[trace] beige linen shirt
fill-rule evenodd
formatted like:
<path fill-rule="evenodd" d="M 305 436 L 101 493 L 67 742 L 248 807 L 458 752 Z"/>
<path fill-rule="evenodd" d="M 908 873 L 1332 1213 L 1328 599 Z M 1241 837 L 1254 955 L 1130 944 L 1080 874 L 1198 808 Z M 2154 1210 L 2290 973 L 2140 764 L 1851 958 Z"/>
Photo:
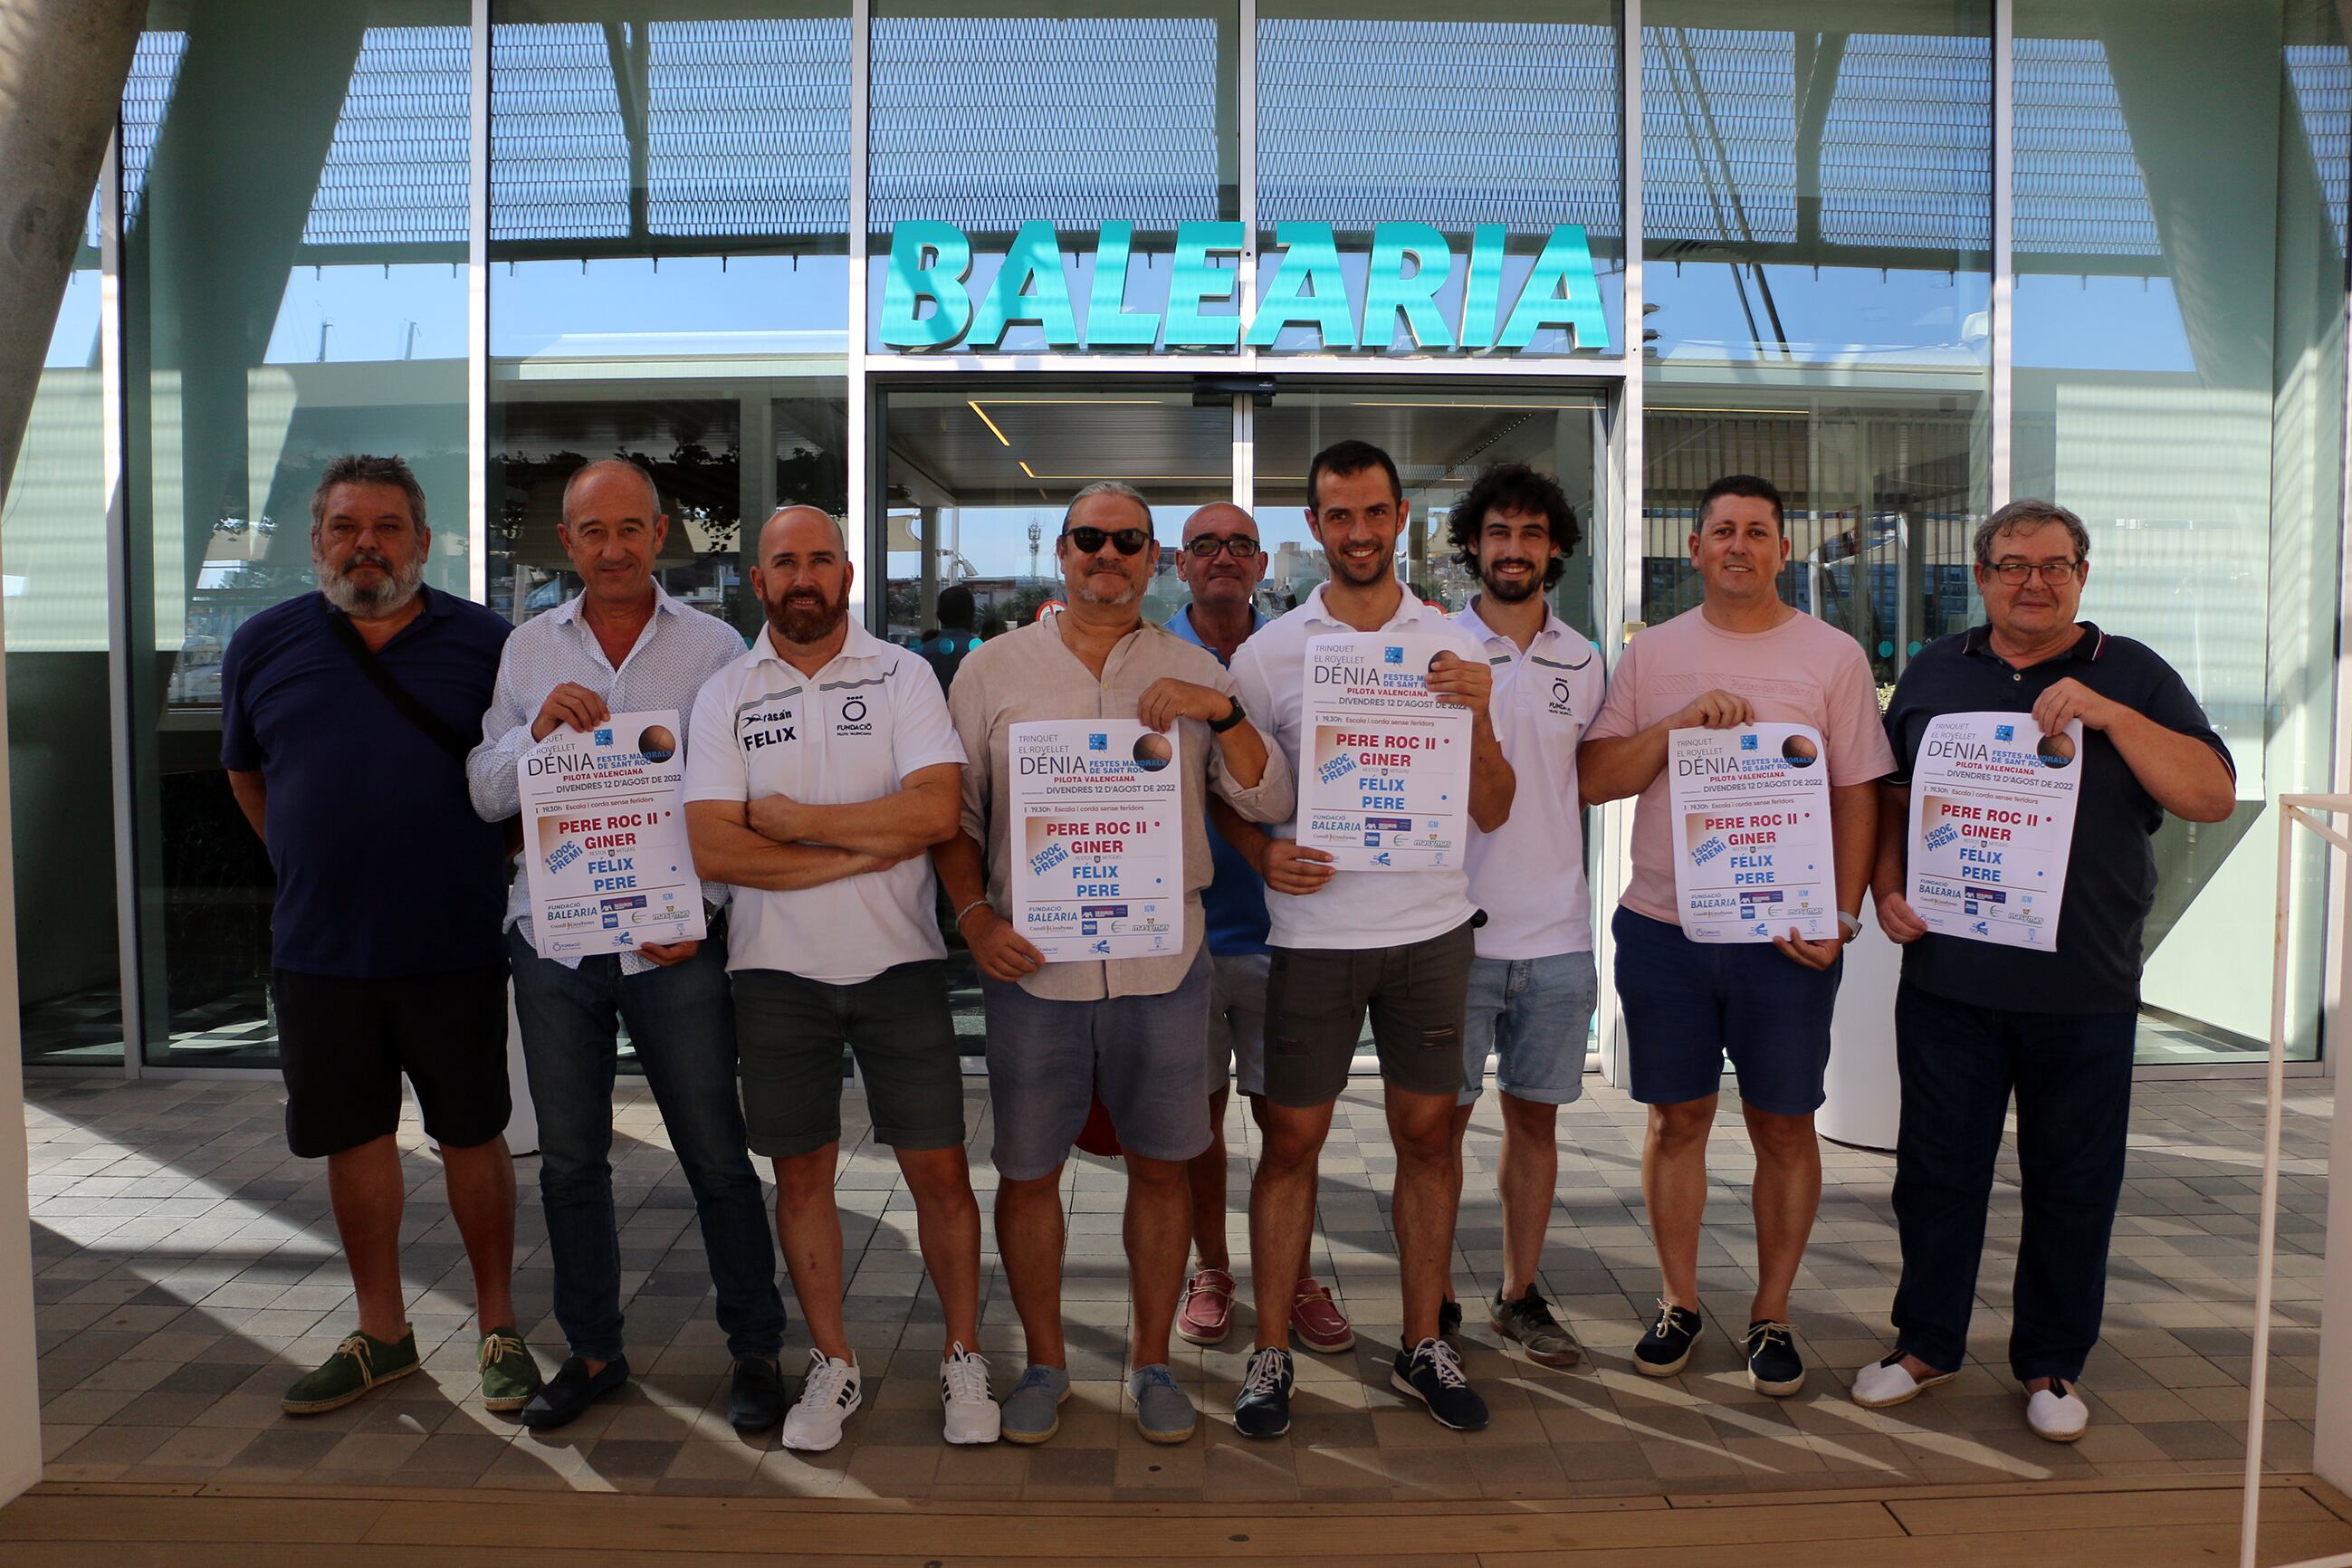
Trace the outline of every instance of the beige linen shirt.
<path fill-rule="evenodd" d="M 964 772 L 961 830 L 984 847 L 989 900 L 1000 915 L 1010 916 L 1011 816 L 1010 726 L 1019 722 L 1136 718 L 1140 695 L 1160 679 L 1176 679 L 1233 695 L 1234 680 L 1213 655 L 1147 621 L 1113 647 L 1099 680 L 1061 640 L 1057 617 L 1000 636 L 966 657 L 950 689 L 950 711 L 970 762 Z M 1030 994 L 1045 1000 L 1082 1001 L 1169 993 L 1181 983 L 1202 942 L 1204 927 L 1200 894 L 1213 875 L 1205 804 L 1211 787 L 1247 820 L 1263 823 L 1286 820 L 1295 807 L 1291 768 L 1279 748 L 1268 743 L 1265 770 L 1257 786 L 1243 789 L 1227 773 L 1215 739 L 1202 721 L 1181 719 L 1176 725 L 1184 773 L 1183 810 L 1185 941 L 1181 952 L 1163 956 L 1047 963 L 1019 982 Z"/>

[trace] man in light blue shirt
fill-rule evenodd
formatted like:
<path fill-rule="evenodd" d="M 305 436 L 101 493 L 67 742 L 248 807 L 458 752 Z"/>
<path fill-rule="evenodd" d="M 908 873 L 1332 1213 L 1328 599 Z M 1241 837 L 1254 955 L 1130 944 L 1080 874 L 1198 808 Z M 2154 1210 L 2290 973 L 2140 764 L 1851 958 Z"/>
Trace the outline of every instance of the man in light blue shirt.
<path fill-rule="evenodd" d="M 625 1021 L 694 1197 L 734 1366 L 729 1416 L 739 1431 L 764 1431 L 783 1418 L 779 1354 L 785 1323 L 762 1188 L 750 1161 L 736 1084 L 736 1038 L 720 926 L 700 943 L 643 944 L 634 952 L 558 961 L 540 957 L 533 945 L 527 879 L 518 870 L 509 904 L 509 947 L 526 1067 L 541 1132 L 541 1189 L 554 1263 L 554 1311 L 571 1354 L 520 1416 L 534 1430 L 563 1426 L 625 1382 L 619 1247 L 609 1161 L 618 1026 Z M 492 703 L 467 769 L 475 807 L 487 820 L 501 820 L 519 810 L 516 763 L 559 726 L 588 730 L 615 712 L 674 710 L 681 738 L 701 684 L 744 655 L 745 643 L 728 624 L 670 598 L 652 576 L 669 527 L 651 477 L 633 463 L 611 459 L 579 469 L 565 489 L 559 537 L 583 584 L 581 595 L 520 628 L 506 643 Z M 724 889 L 706 883 L 706 900 L 724 898 Z"/>

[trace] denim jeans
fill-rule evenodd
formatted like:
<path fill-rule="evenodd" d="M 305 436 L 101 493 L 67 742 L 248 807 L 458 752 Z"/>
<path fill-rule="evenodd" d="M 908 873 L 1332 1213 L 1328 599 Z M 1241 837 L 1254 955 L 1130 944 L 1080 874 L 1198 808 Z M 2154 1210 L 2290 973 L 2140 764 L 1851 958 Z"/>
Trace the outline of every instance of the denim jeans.
<path fill-rule="evenodd" d="M 1962 1366 L 2005 1116 L 2014 1089 L 2022 1212 L 2009 1361 L 2020 1382 L 2045 1376 L 2074 1381 L 2100 1334 L 2111 1231 L 2123 1184 L 2137 1021 L 2134 1014 L 2065 1015 L 1985 1007 L 1933 996 L 1905 984 L 1897 994 L 1895 1025 L 1903 1106 L 1893 1198 L 1904 1268 L 1893 1310 L 1898 1349 L 1943 1372 Z"/>
<path fill-rule="evenodd" d="M 735 1357 L 778 1356 L 787 1319 L 776 1280 L 773 1240 L 762 1185 L 750 1161 L 737 1089 L 736 1042 L 723 941 L 706 941 L 693 958 L 672 966 L 623 977 L 617 956 L 588 957 L 574 970 L 541 957 L 517 933 L 509 931 L 514 989 L 526 1068 L 541 1131 L 541 1191 L 554 1265 L 553 1309 L 572 1354 L 597 1361 L 615 1360 L 623 1352 L 619 1247 L 610 1166 L 618 1021 L 625 1020 L 694 1199 L 718 1300 L 717 1316 Z"/>

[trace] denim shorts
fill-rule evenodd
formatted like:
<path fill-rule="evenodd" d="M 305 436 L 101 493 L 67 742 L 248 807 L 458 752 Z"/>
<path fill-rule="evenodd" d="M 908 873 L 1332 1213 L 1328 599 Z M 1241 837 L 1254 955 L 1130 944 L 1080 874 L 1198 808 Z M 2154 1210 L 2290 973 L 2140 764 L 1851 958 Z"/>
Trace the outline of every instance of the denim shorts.
<path fill-rule="evenodd" d="M 1679 927 L 1620 907 L 1611 923 L 1616 941 L 1615 976 L 1625 1026 L 1631 1098 L 1644 1104 L 1678 1104 L 1719 1093 L 1723 1064 L 1729 1058 L 1744 1103 L 1770 1114 L 1809 1115 L 1822 1104 L 1833 1014 L 1843 959 L 1823 972 L 1806 968 L 1768 943 L 1699 943 L 1687 939 Z"/>
<path fill-rule="evenodd" d="M 1207 1067 L 1212 1094 L 1225 1086 L 1229 1076 L 1243 1094 L 1262 1096 L 1265 1092 L 1265 1051 L 1266 996 L 1271 954 L 1263 952 L 1213 955 L 1207 1029 Z"/>
<path fill-rule="evenodd" d="M 1597 996 L 1597 972 L 1591 952 L 1580 952 L 1522 960 L 1475 959 L 1468 986 L 1464 1038 L 1465 1080 L 1458 1104 L 1474 1104 L 1483 1091 L 1486 1058 L 1491 1049 L 1496 1058 L 1496 1082 L 1504 1093 L 1524 1101 L 1559 1106 L 1580 1098 Z"/>
<path fill-rule="evenodd" d="M 982 977 L 990 1092 L 994 1125 L 992 1161 L 1006 1180 L 1034 1181 L 1050 1174 L 1066 1161 L 1098 1095 L 1106 1106 L 1123 1150 L 1145 1159 L 1187 1161 L 1210 1147 L 1209 1080 L 1204 1046 L 1212 961 L 1203 944 L 1181 984 L 1169 993 L 1083 1001 L 1040 1000 L 1018 985 Z"/>

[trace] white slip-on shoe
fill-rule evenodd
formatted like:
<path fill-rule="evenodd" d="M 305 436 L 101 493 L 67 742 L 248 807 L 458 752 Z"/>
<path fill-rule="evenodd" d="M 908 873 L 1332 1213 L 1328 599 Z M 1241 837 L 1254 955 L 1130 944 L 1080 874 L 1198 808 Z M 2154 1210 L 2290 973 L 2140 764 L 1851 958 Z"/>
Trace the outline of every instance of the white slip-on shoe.
<path fill-rule="evenodd" d="M 1926 1390 L 1953 1380 L 1958 1373 L 1934 1373 L 1917 1379 L 1904 1366 L 1904 1353 L 1897 1352 L 1882 1361 L 1861 1369 L 1852 1383 L 1852 1398 L 1856 1405 L 1872 1409 L 1886 1408 L 1905 1404 Z"/>
<path fill-rule="evenodd" d="M 817 1452 L 828 1451 L 840 1442 L 845 1422 L 862 1405 L 862 1387 L 855 1362 L 826 1358 L 822 1352 L 812 1350 L 808 1373 L 799 1398 L 784 1418 L 781 1436 L 782 1447 L 798 1451 Z"/>
<path fill-rule="evenodd" d="M 951 1445 L 983 1445 L 997 1442 L 1001 1433 L 1001 1410 L 990 1391 L 988 1364 L 982 1357 L 957 1342 L 940 1368 L 944 1414 L 943 1440 Z"/>
<path fill-rule="evenodd" d="M 2052 1442 L 2071 1443 L 2080 1438 L 2087 1428 L 2089 1415 L 2088 1406 L 2071 1384 L 2055 1379 L 2050 1387 L 2031 1394 L 2027 1405 L 2027 1425 L 2035 1435 Z"/>

